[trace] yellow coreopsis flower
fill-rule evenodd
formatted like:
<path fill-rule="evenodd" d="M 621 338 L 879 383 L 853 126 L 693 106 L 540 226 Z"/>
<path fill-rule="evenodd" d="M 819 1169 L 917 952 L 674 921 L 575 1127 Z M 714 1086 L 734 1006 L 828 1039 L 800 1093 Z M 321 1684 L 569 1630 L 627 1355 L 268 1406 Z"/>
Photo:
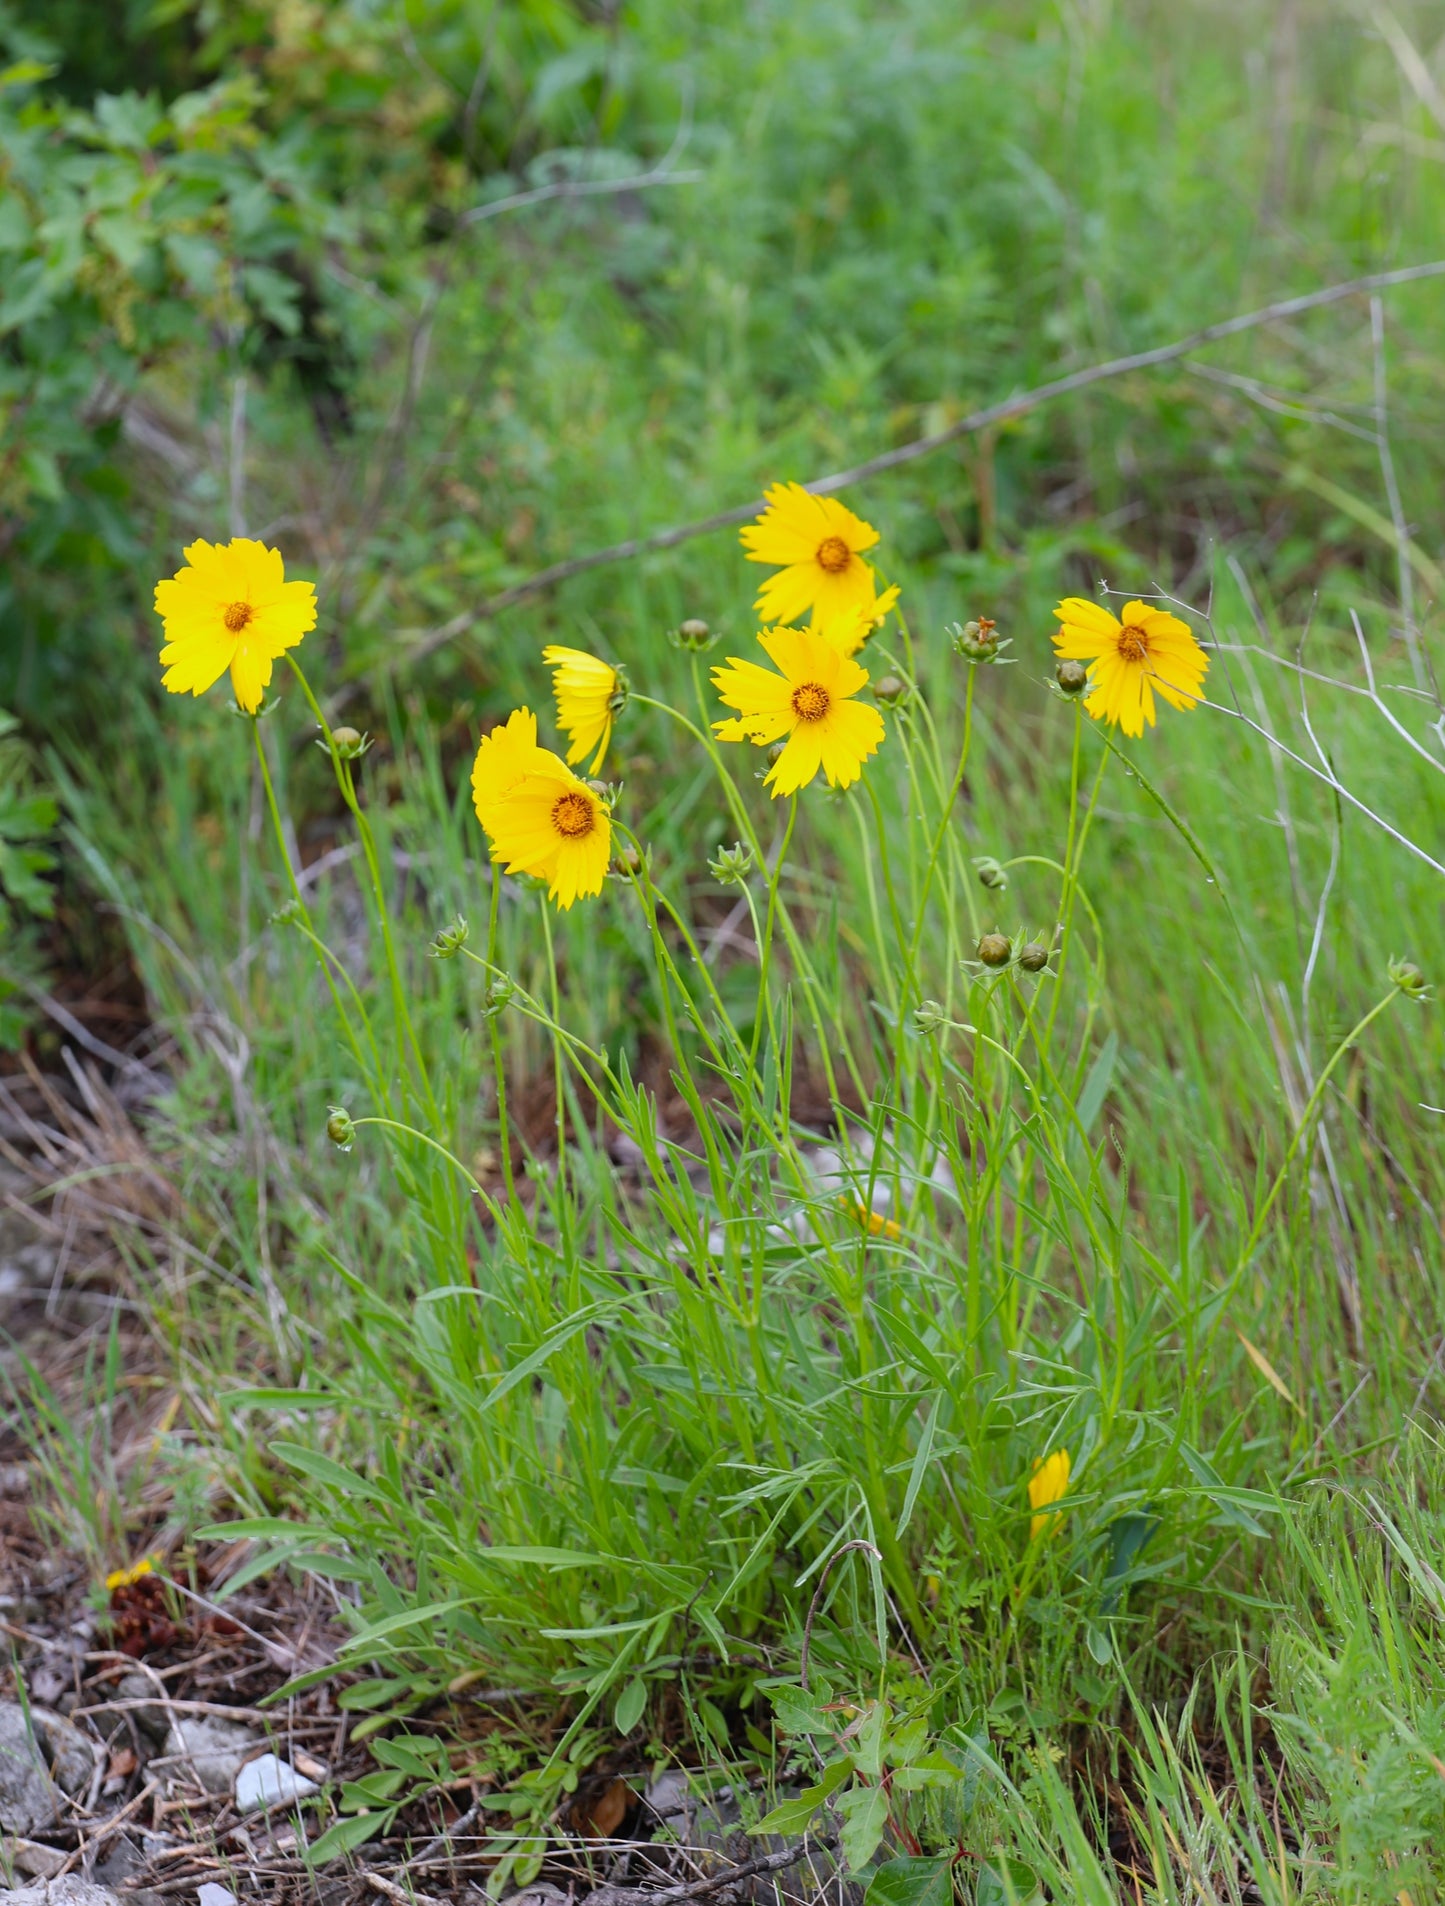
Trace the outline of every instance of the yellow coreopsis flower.
<path fill-rule="evenodd" d="M 618 670 L 586 652 L 563 646 L 551 645 L 543 649 L 543 662 L 554 670 L 554 690 L 558 724 L 571 743 L 566 758 L 568 763 L 575 763 L 596 747 L 588 772 L 596 773 L 605 755 L 610 739 L 614 716 L 625 698 Z"/>
<path fill-rule="evenodd" d="M 511 873 L 525 873 L 548 881 L 549 896 L 565 911 L 576 899 L 600 893 L 611 855 L 610 816 L 604 803 L 559 757 L 535 744 L 535 718 L 524 708 L 482 741 L 473 770 L 473 798 L 478 817 L 491 842 L 493 856 Z"/>
<path fill-rule="evenodd" d="M 1089 662 L 1089 688 L 1084 705 L 1091 716 L 1121 726 L 1126 736 L 1137 737 L 1155 723 L 1154 693 L 1178 710 L 1191 710 L 1202 699 L 1201 688 L 1210 661 L 1186 624 L 1173 614 L 1135 600 L 1124 605 L 1121 618 L 1085 598 L 1068 598 L 1053 612 L 1063 626 L 1052 637 L 1058 657 Z"/>
<path fill-rule="evenodd" d="M 1028 1486 L 1030 1505 L 1037 1512 L 1031 1517 L 1030 1540 L 1036 1539 L 1061 1519 L 1059 1514 L 1038 1513 L 1062 1498 L 1067 1490 L 1071 1473 L 1071 1459 L 1067 1448 L 1062 1448 L 1035 1462 Z"/>
<path fill-rule="evenodd" d="M 112 1592 L 118 1589 L 128 1587 L 154 1572 L 154 1561 L 149 1555 L 132 1565 L 112 1572 L 106 1576 L 104 1585 L 107 1592 Z"/>
<path fill-rule="evenodd" d="M 810 626 L 847 656 L 855 654 L 875 631 L 880 628 L 897 602 L 900 592 L 897 585 L 892 585 L 880 595 L 873 595 L 870 584 L 870 594 L 847 609 L 826 618 L 815 612 Z"/>
<path fill-rule="evenodd" d="M 712 679 L 723 702 L 738 711 L 737 718 L 714 722 L 714 731 L 721 740 L 747 740 L 763 747 L 788 736 L 783 750 L 765 778 L 775 797 L 793 794 L 810 783 L 821 767 L 830 786 L 848 787 L 859 777 L 862 765 L 884 740 L 884 722 L 877 708 L 851 699 L 870 681 L 867 671 L 812 630 L 777 628 L 759 633 L 759 642 L 780 673 L 734 657 L 713 671 Z"/>
<path fill-rule="evenodd" d="M 775 485 L 764 493 L 768 507 L 755 523 L 739 532 L 749 560 L 779 566 L 779 572 L 762 585 L 755 607 L 767 622 L 792 623 L 811 610 L 816 622 L 829 622 L 874 595 L 874 573 L 860 554 L 878 541 L 878 532 L 835 499 L 813 495 L 795 483 Z"/>
<path fill-rule="evenodd" d="M 308 581 L 286 582 L 280 552 L 252 539 L 238 538 L 223 546 L 197 540 L 184 550 L 187 566 L 155 586 L 154 605 L 163 622 L 165 641 L 159 660 L 167 667 L 162 683 L 169 692 L 202 695 L 229 669 L 236 702 L 245 713 L 255 714 L 271 681 L 274 660 L 298 643 L 317 621 L 314 585 Z"/>

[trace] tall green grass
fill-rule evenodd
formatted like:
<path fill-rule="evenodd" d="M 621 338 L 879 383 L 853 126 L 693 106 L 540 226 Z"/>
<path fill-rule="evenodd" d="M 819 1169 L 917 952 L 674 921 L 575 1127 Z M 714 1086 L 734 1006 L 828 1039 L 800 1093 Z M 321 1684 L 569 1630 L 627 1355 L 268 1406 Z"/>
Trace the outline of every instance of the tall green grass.
<path fill-rule="evenodd" d="M 745 653 L 751 580 L 729 536 L 579 579 L 405 668 L 414 637 L 551 558 L 740 500 L 773 475 L 813 475 L 1048 375 L 1294 289 L 1438 251 L 1441 197 L 1428 120 L 1386 45 L 1343 9 L 1262 24 L 1258 9 L 945 8 L 917 2 L 885 13 L 834 4 L 636 13 L 622 126 L 651 151 L 691 85 L 702 183 L 613 213 L 561 208 L 469 240 L 403 440 L 390 436 L 407 340 L 384 331 L 359 399 L 355 467 L 326 471 L 278 392 L 257 402 L 252 487 L 314 543 L 328 606 L 306 666 L 379 741 L 356 771 L 396 954 L 316 731 L 292 690 L 261 729 L 312 926 L 355 984 L 348 1039 L 289 900 L 249 734 L 219 706 L 133 701 L 108 748 L 57 752 L 74 864 L 119 917 L 177 1061 L 154 1126 L 187 1198 L 189 1251 L 136 1277 L 185 1377 L 193 1422 L 172 1455 L 192 1523 L 246 1517 L 257 1571 L 285 1565 L 326 1575 L 354 1626 L 352 1711 L 384 1760 L 338 1828 L 354 1844 L 420 1784 L 452 1703 L 501 1686 L 569 1709 L 566 1735 L 499 1767 L 498 1882 L 527 1873 L 566 1785 L 604 1749 L 668 1755 L 783 1795 L 819 1743 L 860 1865 L 875 1827 L 921 1899 L 954 1849 L 964 1896 L 1392 1900 L 1439 1885 L 1438 1353 L 1441 1331 L 1438 1013 L 1404 997 L 1347 1047 L 1405 955 L 1435 980 L 1439 877 L 1226 711 L 1233 706 L 1314 761 L 1292 660 L 1358 686 L 1357 608 L 1383 680 L 1409 680 L 1373 406 L 1382 362 L 1407 513 L 1425 517 L 1438 480 L 1437 292 L 1393 295 L 1378 360 L 1367 307 L 1352 304 L 1180 371 L 1110 387 L 848 499 L 878 523 L 909 622 L 869 664 L 912 685 L 863 788 L 807 794 L 781 878 L 763 1016 L 750 946 L 768 885 L 718 886 L 708 857 L 751 832 L 761 866 L 780 830 L 739 749 L 734 803 L 706 752 L 660 709 L 627 709 L 610 769 L 650 870 L 562 918 L 505 884 L 493 960 L 517 989 L 500 1009 L 485 968 L 426 950 L 458 912 L 485 956 L 491 878 L 465 786 L 480 723 L 542 693 L 540 644 L 558 633 L 627 662 L 637 688 L 702 720 L 690 667 L 663 632 L 700 613 Z M 1100 578 L 1133 590 L 1163 581 L 1211 614 L 1213 707 L 1170 718 L 1120 761 L 1050 688 L 1049 608 Z M 1313 733 L 1344 785 L 1433 855 L 1442 805 L 1435 775 L 1358 695 L 1304 678 Z M 1067 915 L 1063 971 L 991 979 L 970 962 L 981 930 L 1048 937 Z M 1026 1486 L 1035 1458 L 1064 1446 L 1074 1462 L 1061 1522 L 1034 1541 Z M 996 614 L 1012 666 L 968 669 L 946 623 Z M 519 1197 L 499 1207 L 498 1058 L 521 1146 Z M 391 1117 L 448 1148 L 363 1125 L 344 1156 L 324 1136 L 330 1106 Z M 887 1214 L 899 1235 L 859 1226 L 841 1199 Z M 1432 707 L 1389 700 L 1425 745 Z M 170 496 L 178 526 L 209 508 L 200 492 Z M 564 1182 L 555 1144 L 559 1051 L 567 1141 Z M 1439 626 L 1423 582 L 1418 614 L 1427 655 Z"/>

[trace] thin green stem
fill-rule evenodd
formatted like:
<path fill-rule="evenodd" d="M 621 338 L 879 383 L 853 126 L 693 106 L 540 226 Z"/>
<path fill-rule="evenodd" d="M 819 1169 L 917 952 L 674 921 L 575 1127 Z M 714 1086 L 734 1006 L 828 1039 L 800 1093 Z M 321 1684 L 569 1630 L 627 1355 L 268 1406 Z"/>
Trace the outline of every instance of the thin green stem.
<path fill-rule="evenodd" d="M 749 1067 L 755 1070 L 769 995 L 769 966 L 781 875 L 796 822 L 799 805 L 798 796 L 790 798 L 788 818 L 773 866 L 768 873 L 768 895 L 759 960 L 759 986 L 749 1058 Z"/>
<path fill-rule="evenodd" d="M 515 1206 L 516 1194 L 512 1161 L 510 1125 L 508 1115 L 504 1059 L 498 1013 L 489 1015 L 489 1029 L 497 1105 L 498 1143 L 500 1147 L 504 1182 L 509 1204 Z M 500 865 L 493 860 L 488 932 L 487 965 L 496 968 L 502 872 Z"/>

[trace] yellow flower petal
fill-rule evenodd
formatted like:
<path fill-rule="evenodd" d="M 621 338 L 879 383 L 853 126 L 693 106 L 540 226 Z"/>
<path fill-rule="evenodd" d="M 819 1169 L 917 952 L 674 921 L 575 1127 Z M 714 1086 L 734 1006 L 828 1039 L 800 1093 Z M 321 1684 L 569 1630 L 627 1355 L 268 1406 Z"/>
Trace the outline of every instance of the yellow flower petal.
<path fill-rule="evenodd" d="M 482 738 L 474 761 L 471 782 L 474 809 L 484 829 L 489 829 L 489 817 L 495 805 L 526 772 L 556 758 L 537 746 L 535 716 L 526 706 L 512 711 L 507 720 Z"/>
<path fill-rule="evenodd" d="M 786 736 L 785 746 L 764 779 L 775 797 L 791 795 L 809 784 L 822 769 L 830 785 L 846 787 L 858 778 L 863 764 L 880 746 L 886 732 L 878 709 L 852 699 L 869 680 L 867 671 L 814 630 L 783 627 L 760 631 L 759 644 L 776 665 L 777 673 L 735 657 L 713 670 L 713 680 L 724 703 L 738 711 L 736 718 L 713 723 L 718 738 L 767 745 Z"/>
<path fill-rule="evenodd" d="M 1028 1485 L 1028 1494 L 1031 1507 L 1037 1512 L 1062 1499 L 1067 1490 L 1071 1474 L 1071 1459 L 1067 1448 L 1062 1448 L 1036 1461 Z M 1058 1522 L 1060 1514 L 1036 1514 L 1031 1518 L 1030 1539 L 1035 1539 Z"/>
<path fill-rule="evenodd" d="M 154 1560 L 147 1555 L 134 1564 L 110 1573 L 105 1577 L 104 1586 L 108 1593 L 131 1585 L 154 1572 Z"/>
<path fill-rule="evenodd" d="M 525 873 L 548 880 L 550 897 L 565 911 L 580 897 L 600 893 L 611 854 L 610 816 L 600 798 L 558 759 L 538 749 L 539 763 L 516 781 L 490 806 L 484 823 L 492 840 L 494 856 L 511 872 Z"/>
<path fill-rule="evenodd" d="M 766 493 L 767 508 L 755 524 L 743 528 L 740 536 L 750 560 L 779 566 L 779 573 L 764 582 L 755 605 L 766 621 L 792 623 L 810 610 L 834 621 L 858 603 L 874 599 L 873 572 L 860 555 L 878 541 L 878 532 L 834 498 L 814 496 L 797 484 L 776 485 Z"/>
<path fill-rule="evenodd" d="M 554 692 L 559 727 L 570 739 L 567 761 L 574 764 L 596 749 L 588 771 L 595 774 L 604 758 L 611 734 L 615 702 L 621 681 L 617 670 L 589 653 L 560 645 L 550 645 L 543 650 L 543 662 L 554 670 Z"/>
<path fill-rule="evenodd" d="M 1121 619 L 1082 598 L 1069 598 L 1054 611 L 1062 625 L 1052 638 L 1058 656 L 1090 661 L 1089 688 L 1083 706 L 1092 717 L 1120 727 L 1127 737 L 1136 738 L 1156 722 L 1155 692 L 1169 705 L 1186 712 L 1203 700 L 1202 686 L 1210 661 L 1184 620 L 1163 609 L 1135 600 L 1124 604 Z"/>
<path fill-rule="evenodd" d="M 852 656 L 883 623 L 897 602 L 900 592 L 897 585 L 892 585 L 880 595 L 861 600 L 845 610 L 826 617 L 815 610 L 811 625 L 816 632 L 845 655 Z"/>

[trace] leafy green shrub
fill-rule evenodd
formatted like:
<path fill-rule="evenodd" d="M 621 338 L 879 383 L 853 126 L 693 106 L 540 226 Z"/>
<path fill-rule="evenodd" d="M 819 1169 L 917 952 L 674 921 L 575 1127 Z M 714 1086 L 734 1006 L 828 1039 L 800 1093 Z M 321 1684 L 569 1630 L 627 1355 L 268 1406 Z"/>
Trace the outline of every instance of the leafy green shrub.
<path fill-rule="evenodd" d="M 17 720 L 0 708 L 0 1048 L 17 1045 L 30 1016 L 16 996 L 21 968 L 28 979 L 34 968 L 33 946 L 23 930 L 26 920 L 50 919 L 55 908 L 52 884 L 44 877 L 57 868 L 53 837 L 59 810 L 53 793 L 42 785 L 33 752 L 19 735 Z"/>

